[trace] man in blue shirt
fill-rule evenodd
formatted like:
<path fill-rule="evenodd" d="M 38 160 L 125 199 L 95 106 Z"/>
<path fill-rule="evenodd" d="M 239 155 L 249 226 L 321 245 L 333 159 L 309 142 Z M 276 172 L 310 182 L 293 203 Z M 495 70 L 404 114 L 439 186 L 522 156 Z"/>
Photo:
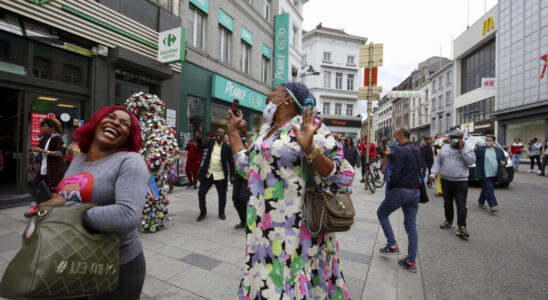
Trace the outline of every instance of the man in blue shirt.
<path fill-rule="evenodd" d="M 420 195 L 420 187 L 419 182 L 420 170 L 423 166 L 421 153 L 419 148 L 409 141 L 410 133 L 408 129 L 404 128 L 399 128 L 394 132 L 393 139 L 393 144 L 398 147 L 396 152 L 391 156 L 392 169 L 389 180 L 387 184 L 388 191 L 387 196 L 378 208 L 377 215 L 384 233 L 387 239 L 387 245 L 379 251 L 384 254 L 399 254 L 400 251 L 396 241 L 394 235 L 389 219 L 389 215 L 396 210 L 401 207 L 404 214 L 404 224 L 408 237 L 408 256 L 400 260 L 398 263 L 412 272 L 417 272 L 416 257 L 417 253 L 418 239 L 416 224 L 416 217 L 418 210 L 418 206 Z M 387 149 L 384 155 L 387 157 L 391 155 L 391 151 Z"/>

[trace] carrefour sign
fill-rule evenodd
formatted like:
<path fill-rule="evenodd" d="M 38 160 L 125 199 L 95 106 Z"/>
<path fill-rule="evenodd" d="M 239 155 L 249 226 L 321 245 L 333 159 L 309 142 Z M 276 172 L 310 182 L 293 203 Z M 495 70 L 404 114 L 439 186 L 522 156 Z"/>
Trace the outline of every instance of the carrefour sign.
<path fill-rule="evenodd" d="M 262 111 L 265 107 L 266 100 L 267 96 L 263 94 L 232 81 L 218 75 L 214 75 L 212 78 L 212 97 L 230 102 L 237 98 L 240 102 L 240 106 L 250 108 L 258 111 Z"/>
<path fill-rule="evenodd" d="M 158 42 L 158 49 L 157 58 L 159 62 L 166 63 L 175 63 L 184 61 L 185 55 L 186 34 L 186 30 L 182 27 L 178 27 L 170 30 L 164 31 L 159 33 Z"/>

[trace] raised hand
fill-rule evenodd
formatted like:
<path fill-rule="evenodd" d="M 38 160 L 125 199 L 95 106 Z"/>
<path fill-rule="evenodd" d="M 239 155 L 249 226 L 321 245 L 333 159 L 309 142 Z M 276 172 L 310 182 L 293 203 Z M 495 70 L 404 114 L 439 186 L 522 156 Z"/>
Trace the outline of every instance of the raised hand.
<path fill-rule="evenodd" d="M 301 126 L 300 131 L 294 124 L 292 127 L 296 135 L 297 142 L 302 148 L 305 154 L 311 154 L 314 150 L 313 137 L 315 133 L 321 126 L 323 122 L 323 118 L 321 118 L 317 124 L 314 124 L 316 119 L 317 111 L 315 109 L 311 115 L 311 106 L 304 110 L 301 122 Z"/>
<path fill-rule="evenodd" d="M 236 111 L 236 116 L 232 110 L 228 110 L 229 117 L 228 126 L 227 125 L 229 133 L 237 131 L 240 124 L 243 118 L 243 114 L 239 111 Z"/>

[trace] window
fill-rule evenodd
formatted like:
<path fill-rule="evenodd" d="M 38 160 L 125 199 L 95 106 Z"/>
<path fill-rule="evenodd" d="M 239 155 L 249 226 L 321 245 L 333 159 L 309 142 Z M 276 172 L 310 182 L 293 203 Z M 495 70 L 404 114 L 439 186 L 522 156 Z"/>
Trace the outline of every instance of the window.
<path fill-rule="evenodd" d="M 324 52 L 323 55 L 323 61 L 326 62 L 331 62 L 331 53 L 329 52 Z"/>
<path fill-rule="evenodd" d="M 438 130 L 439 128 L 440 132 L 444 132 L 443 128 L 441 127 L 443 126 L 442 119 L 442 117 L 444 116 L 440 115 L 438 117 Z"/>
<path fill-rule="evenodd" d="M 404 125 L 408 125 L 409 123 L 409 114 L 405 114 L 404 117 Z"/>
<path fill-rule="evenodd" d="M 439 86 L 440 92 L 443 87 L 443 83 L 442 80 L 443 82 L 442 78 L 443 80 L 443 75 L 441 75 L 439 81 Z"/>
<path fill-rule="evenodd" d="M 299 39 L 298 28 L 294 27 L 293 28 L 293 33 L 292 44 L 294 47 L 298 47 L 298 43 Z"/>
<path fill-rule="evenodd" d="M 71 65 L 65 65 L 64 64 L 63 69 L 64 82 L 73 85 L 82 85 L 82 70 L 80 67 Z"/>
<path fill-rule="evenodd" d="M 268 60 L 264 55 L 262 58 L 262 81 L 263 83 L 267 83 L 268 79 Z"/>
<path fill-rule="evenodd" d="M 446 105 L 450 105 L 451 103 L 451 91 L 448 91 L 446 94 Z"/>
<path fill-rule="evenodd" d="M 335 115 L 341 115 L 342 113 L 342 104 L 340 103 L 335 103 Z"/>
<path fill-rule="evenodd" d="M 331 80 L 331 72 L 329 71 L 324 71 L 324 82 L 323 87 L 326 88 L 331 88 L 330 84 Z"/>
<path fill-rule="evenodd" d="M 271 0 L 264 0 L 265 7 L 264 10 L 264 18 L 268 21 L 270 21 Z"/>
<path fill-rule="evenodd" d="M 241 71 L 244 73 L 248 74 L 249 72 L 250 51 L 250 47 L 246 42 L 242 41 L 241 42 L 241 48 L 240 63 Z"/>
<path fill-rule="evenodd" d="M 353 56 L 347 56 L 347 65 L 352 65 L 356 64 L 354 62 L 355 57 Z"/>
<path fill-rule="evenodd" d="M 204 48 L 204 21 L 205 17 L 199 10 L 195 8 L 191 5 L 189 10 L 188 21 L 187 39 L 190 45 L 197 48 L 202 49 Z"/>
<path fill-rule="evenodd" d="M 227 30 L 224 28 L 220 26 L 219 29 L 218 39 L 219 51 L 219 56 L 220 60 L 226 63 L 229 63 L 230 49 L 230 39 L 231 33 Z"/>
<path fill-rule="evenodd" d="M 348 116 L 352 116 L 353 114 L 353 104 L 347 104 L 346 111 L 346 115 Z"/>
<path fill-rule="evenodd" d="M 436 133 L 436 118 L 432 118 L 432 123 L 431 121 L 432 127 L 432 132 L 435 133 Z"/>
<path fill-rule="evenodd" d="M 451 116 L 450 114 L 446 114 L 446 131 L 450 129 L 451 127 Z"/>
<path fill-rule="evenodd" d="M 440 109 L 443 105 L 443 95 L 440 95 L 439 98 L 438 102 L 438 106 Z"/>
<path fill-rule="evenodd" d="M 449 85 L 451 84 L 451 71 L 448 71 L 446 74 L 446 84 Z"/>
<path fill-rule="evenodd" d="M 329 115 L 330 113 L 330 104 L 332 103 L 328 102 L 324 102 L 323 105 L 323 114 L 325 115 Z"/>
<path fill-rule="evenodd" d="M 496 54 L 495 51 L 495 38 L 482 47 L 476 50 L 461 60 L 461 94 L 464 94 L 470 91 L 481 87 L 481 77 L 495 77 Z"/>
<path fill-rule="evenodd" d="M 347 74 L 347 90 L 353 90 L 354 76 L 354 74 Z"/>
<path fill-rule="evenodd" d="M 45 79 L 50 79 L 51 73 L 51 61 L 45 58 L 35 56 L 33 62 L 33 76 L 38 78 Z"/>
<path fill-rule="evenodd" d="M 335 89 L 340 89 L 338 90 L 342 89 L 342 83 L 343 73 L 338 73 L 337 71 L 335 81 Z"/>
<path fill-rule="evenodd" d="M 436 90 L 436 81 L 434 78 L 433 83 L 433 92 L 436 92 L 437 88 Z"/>

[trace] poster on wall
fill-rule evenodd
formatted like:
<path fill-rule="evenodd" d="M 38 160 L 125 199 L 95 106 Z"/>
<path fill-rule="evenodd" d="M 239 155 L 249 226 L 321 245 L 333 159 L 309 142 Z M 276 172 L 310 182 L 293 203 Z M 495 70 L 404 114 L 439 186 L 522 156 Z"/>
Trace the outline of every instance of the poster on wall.
<path fill-rule="evenodd" d="M 176 111 L 172 109 L 166 109 L 166 122 L 169 127 L 175 128 L 176 126 Z"/>
<path fill-rule="evenodd" d="M 39 136 L 41 133 L 40 125 L 43 120 L 48 117 L 48 114 L 38 113 L 31 113 L 31 136 L 30 145 L 33 146 L 38 146 L 40 137 Z"/>

